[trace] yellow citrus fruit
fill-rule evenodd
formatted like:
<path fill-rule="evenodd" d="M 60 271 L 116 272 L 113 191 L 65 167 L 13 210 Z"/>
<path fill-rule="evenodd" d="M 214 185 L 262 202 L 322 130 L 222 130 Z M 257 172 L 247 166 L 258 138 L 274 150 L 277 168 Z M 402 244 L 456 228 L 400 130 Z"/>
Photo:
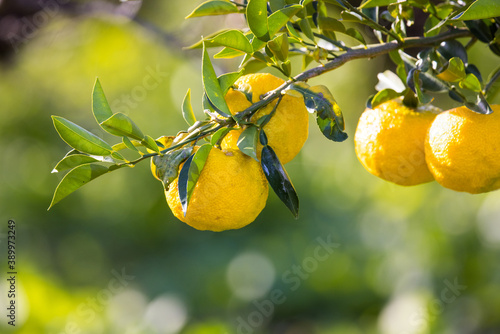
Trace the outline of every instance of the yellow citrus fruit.
<path fill-rule="evenodd" d="M 308 112 L 305 106 L 303 98 L 287 95 L 285 95 L 282 99 L 270 121 L 263 127 L 268 139 L 268 143 L 274 150 L 282 163 L 284 164 L 290 161 L 298 154 L 305 142 L 308 136 Z M 230 89 L 225 98 L 232 115 L 242 111 L 258 101 L 265 96 L 265 94 L 281 86 L 285 81 L 268 73 L 258 73 L 243 76 L 238 79 L 233 86 L 236 89 Z M 232 130 L 227 134 L 221 144 L 221 149 L 237 149 L 237 143 L 239 136 L 243 130 Z M 251 118 L 254 123 L 260 118 L 271 113 L 278 100 L 275 100 L 260 110 Z M 259 160 L 262 148 L 262 144 L 258 143 L 257 151 Z M 252 102 L 248 101 L 243 91 L 252 96 Z"/>
<path fill-rule="evenodd" d="M 165 192 L 168 205 L 178 219 L 199 230 L 224 231 L 222 230 L 237 229 L 243 227 L 254 221 L 265 205 L 268 197 L 268 184 L 259 163 L 238 150 L 220 150 L 212 147 L 189 201 L 186 217 L 183 213 L 178 190 L 178 177 L 171 183 L 169 189 Z"/>
<path fill-rule="evenodd" d="M 424 150 L 424 142 L 428 130 L 439 109 L 432 106 L 426 106 L 415 109 L 403 106 L 402 99 L 398 98 L 381 104 L 372 109 L 367 108 L 361 116 L 354 137 L 356 154 L 361 163 L 370 173 L 383 179 L 401 185 L 410 186 L 432 181 L 433 177 L 426 165 Z"/>
<path fill-rule="evenodd" d="M 500 105 L 492 105 L 493 113 L 489 115 L 478 114 L 465 107 L 461 107 L 449 110 L 437 116 L 431 126 L 426 140 L 425 153 L 428 166 L 435 179 L 444 187 L 458 191 L 468 192 L 474 194 L 492 191 L 500 188 Z"/>

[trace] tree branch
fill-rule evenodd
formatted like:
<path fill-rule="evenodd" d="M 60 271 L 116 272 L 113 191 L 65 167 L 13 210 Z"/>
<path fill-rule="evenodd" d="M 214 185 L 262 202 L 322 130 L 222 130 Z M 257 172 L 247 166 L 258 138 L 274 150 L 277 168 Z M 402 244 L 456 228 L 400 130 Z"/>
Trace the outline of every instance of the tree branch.
<path fill-rule="evenodd" d="M 268 93 L 265 98 L 257 102 L 248 108 L 235 115 L 235 119 L 243 119 L 256 110 L 266 105 L 276 98 L 291 84 L 296 81 L 306 81 L 312 78 L 333 70 L 341 66 L 350 61 L 365 58 L 371 58 L 386 54 L 392 51 L 400 49 L 412 48 L 430 46 L 436 45 L 447 40 L 471 36 L 470 31 L 463 29 L 456 29 L 431 37 L 426 37 L 422 38 L 414 37 L 406 38 L 401 42 L 393 41 L 381 44 L 370 45 L 363 47 L 352 48 L 348 51 L 325 64 L 316 67 L 303 72 L 274 90 Z"/>

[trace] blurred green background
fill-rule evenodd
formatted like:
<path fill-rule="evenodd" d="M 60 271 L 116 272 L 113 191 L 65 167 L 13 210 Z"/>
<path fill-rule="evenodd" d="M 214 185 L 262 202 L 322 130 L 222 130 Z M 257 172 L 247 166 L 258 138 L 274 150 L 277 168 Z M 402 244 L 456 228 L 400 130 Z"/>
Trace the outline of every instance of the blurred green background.
<path fill-rule="evenodd" d="M 407 188 L 389 184 L 367 173 L 355 157 L 352 137 L 367 97 L 375 91 L 376 75 L 390 65 L 386 58 L 355 61 L 310 82 L 328 86 L 344 111 L 349 139 L 341 144 L 324 139 L 311 116 L 310 135 L 302 153 L 286 166 L 301 199 L 300 218 L 296 221 L 271 191 L 267 206 L 255 222 L 244 229 L 219 233 L 197 231 L 175 219 L 166 204 L 161 184 L 151 177 L 148 162 L 107 175 L 81 189 L 47 212 L 53 192 L 62 175 L 49 173 L 69 149 L 54 130 L 50 115 L 60 115 L 112 141 L 98 127 L 90 111 L 90 92 L 97 75 L 111 104 L 128 114 L 150 136 L 173 135 L 186 126 L 179 111 L 186 90 L 191 88 L 195 108 L 199 115 L 201 104 L 200 51 L 181 49 L 218 28 L 242 26 L 238 16 L 186 20 L 182 19 L 201 1 L 149 1 L 143 4 L 136 21 L 105 14 L 69 16 L 59 13 L 30 37 L 0 70 L 1 239 L 2 277 L 5 273 L 7 219 L 14 219 L 17 224 L 18 315 L 15 329 L 8 325 L 2 306 L 0 333 L 172 333 L 195 334 L 237 333 L 323 334 L 500 333 L 500 192 L 474 196 L 447 190 L 434 183 Z M 471 53 L 472 61 L 486 74 L 499 63 L 485 47 L 477 43 Z M 219 74 L 237 69 L 238 60 L 214 62 Z M 146 75 L 155 71 L 158 85 L 153 89 L 140 89 Z M 8 287 L 5 278 L 0 281 L 0 301 L 5 305 Z M 454 105 L 446 98 L 436 100 L 436 104 L 446 108 Z M 139 92 L 147 92 L 129 103 L 126 97 Z M 336 244 L 334 249 L 320 247 L 328 242 Z M 294 66 L 294 74 L 301 70 L 299 61 Z"/>

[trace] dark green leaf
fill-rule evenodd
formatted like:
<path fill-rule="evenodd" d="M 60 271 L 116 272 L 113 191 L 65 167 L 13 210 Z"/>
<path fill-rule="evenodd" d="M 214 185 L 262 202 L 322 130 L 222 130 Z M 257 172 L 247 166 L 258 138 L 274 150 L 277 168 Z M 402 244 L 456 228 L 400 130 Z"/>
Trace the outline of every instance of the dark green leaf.
<path fill-rule="evenodd" d="M 251 157 L 257 161 L 259 161 L 257 155 L 257 144 L 259 129 L 257 126 L 248 126 L 240 135 L 237 142 L 237 146 L 241 152 Z"/>
<path fill-rule="evenodd" d="M 196 121 L 196 117 L 195 117 L 191 103 L 191 91 L 189 88 L 184 98 L 182 106 L 182 114 L 184 119 L 189 126 L 193 125 Z"/>
<path fill-rule="evenodd" d="M 491 107 L 486 100 L 482 93 L 479 93 L 475 102 L 471 103 L 470 102 L 464 103 L 467 107 L 475 112 L 482 114 L 489 114 L 493 113 L 493 111 Z"/>
<path fill-rule="evenodd" d="M 96 164 L 86 164 L 77 167 L 68 172 L 64 177 L 59 184 L 56 189 L 51 203 L 49 209 L 64 198 L 84 185 L 89 182 L 102 175 L 106 173 L 117 169 L 128 165 L 117 165 L 113 168 L 100 165 Z"/>
<path fill-rule="evenodd" d="M 204 166 L 212 147 L 210 144 L 203 144 L 198 150 L 195 154 L 190 156 L 184 164 L 179 174 L 178 184 L 178 188 L 181 205 L 183 210 L 184 216 L 186 215 L 190 198 Z"/>
<path fill-rule="evenodd" d="M 97 78 L 93 89 L 92 96 L 92 110 L 95 118 L 98 123 L 101 123 L 113 115 L 113 114 L 106 98 L 103 90 L 98 78 Z"/>
<path fill-rule="evenodd" d="M 446 60 L 450 60 L 451 58 L 456 57 L 460 58 L 464 64 L 468 64 L 468 57 L 467 52 L 464 46 L 459 42 L 455 40 L 448 40 L 450 41 L 445 41 L 441 43 L 437 50 Z"/>
<path fill-rule="evenodd" d="M 398 97 L 402 95 L 402 93 L 399 93 L 392 89 L 388 88 L 387 88 L 378 92 L 372 99 L 370 104 L 371 108 L 374 108 L 379 105 L 383 103 Z"/>
<path fill-rule="evenodd" d="M 224 97 L 225 95 L 222 90 L 219 83 L 218 79 L 211 62 L 207 51 L 205 47 L 203 49 L 202 67 L 203 85 L 208 98 L 212 104 L 216 107 L 216 111 L 222 116 L 227 117 L 232 117 Z"/>
<path fill-rule="evenodd" d="M 136 124 L 126 115 L 122 113 L 115 113 L 109 118 L 101 123 L 100 124 L 103 129 L 109 133 L 119 136 L 127 136 L 137 140 L 142 140 L 144 136 L 142 132 Z"/>
<path fill-rule="evenodd" d="M 99 160 L 93 157 L 87 155 L 79 154 L 73 154 L 66 156 L 60 161 L 57 164 L 54 168 L 52 172 L 53 173 L 61 172 L 62 171 L 76 167 L 81 165 L 90 163 L 103 161 L 103 159 Z"/>
<path fill-rule="evenodd" d="M 100 156 L 111 155 L 112 149 L 110 145 L 100 138 L 74 123 L 58 116 L 52 116 L 54 125 L 61 138 L 71 147 L 81 152 Z"/>
<path fill-rule="evenodd" d="M 473 35 L 479 40 L 484 43 L 488 43 L 493 40 L 493 36 L 490 29 L 486 23 L 482 20 L 470 20 L 464 22 Z"/>
<path fill-rule="evenodd" d="M 284 0 L 270 0 L 269 2 L 271 10 L 271 11 L 275 12 L 285 7 L 286 3 L 286 1 Z"/>
<path fill-rule="evenodd" d="M 466 73 L 469 74 L 474 74 L 481 84 L 483 81 L 482 76 L 479 70 L 476 66 L 472 64 L 468 64 L 466 68 Z"/>
<path fill-rule="evenodd" d="M 267 12 L 267 0 L 249 0 L 246 10 L 247 19 L 248 25 L 253 34 L 260 40 L 266 42 L 270 39 Z"/>
<path fill-rule="evenodd" d="M 426 104 L 430 103 L 433 99 L 433 98 L 423 92 L 421 87 L 421 83 L 419 77 L 421 73 L 420 71 L 416 70 L 413 74 L 414 84 L 417 95 L 419 100 L 422 104 Z"/>
<path fill-rule="evenodd" d="M 466 10 L 452 19 L 459 20 L 473 20 L 491 18 L 495 17 L 500 16 L 500 8 L 498 0 L 475 0 Z"/>
<path fill-rule="evenodd" d="M 262 148 L 261 164 L 265 175 L 269 183 L 276 194 L 297 219 L 299 212 L 299 200 L 296 192 L 285 169 L 282 165 L 274 151 L 270 146 L 267 145 Z"/>
<path fill-rule="evenodd" d="M 247 38 L 241 31 L 237 30 L 227 30 L 209 39 L 205 39 L 205 44 L 207 48 L 213 46 L 224 46 L 241 52 L 248 53 L 253 53 L 253 48 L 250 42 Z"/>
<path fill-rule="evenodd" d="M 190 18 L 197 17 L 213 15 L 223 15 L 233 13 L 238 13 L 239 11 L 237 6 L 230 2 L 226 1 L 213 0 L 211 1 L 207 1 L 203 3 L 193 10 L 186 18 Z"/>

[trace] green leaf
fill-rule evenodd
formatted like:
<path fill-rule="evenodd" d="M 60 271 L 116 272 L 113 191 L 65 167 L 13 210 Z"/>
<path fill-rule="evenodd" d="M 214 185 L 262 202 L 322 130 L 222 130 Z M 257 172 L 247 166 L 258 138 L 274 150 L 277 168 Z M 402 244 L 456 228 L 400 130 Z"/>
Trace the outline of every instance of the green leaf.
<path fill-rule="evenodd" d="M 212 135 L 210 143 L 212 146 L 216 146 L 223 137 L 233 129 L 229 128 L 221 128 Z"/>
<path fill-rule="evenodd" d="M 184 147 L 168 152 L 162 155 L 153 156 L 151 162 L 155 167 L 155 176 L 163 183 L 165 190 L 167 190 L 171 182 L 175 180 L 178 176 L 178 172 L 180 164 L 185 160 L 192 154 L 193 150 L 193 146 L 184 146 Z"/>
<path fill-rule="evenodd" d="M 122 113 L 115 113 L 109 118 L 101 123 L 100 124 L 103 129 L 109 133 L 119 136 L 127 136 L 139 140 L 143 139 L 144 135 L 137 125 L 126 115 Z"/>
<path fill-rule="evenodd" d="M 365 8 L 379 7 L 383 6 L 387 6 L 393 3 L 397 2 L 397 0 L 367 0 L 359 7 L 360 9 Z"/>
<path fill-rule="evenodd" d="M 112 112 L 104 93 L 102 87 L 98 78 L 96 79 L 92 94 L 92 110 L 95 118 L 98 123 L 100 123 L 111 117 L 113 113 Z"/>
<path fill-rule="evenodd" d="M 366 45 L 366 42 L 364 38 L 359 31 L 353 28 L 350 28 L 346 30 L 345 34 L 352 37 L 360 42 L 364 45 Z"/>
<path fill-rule="evenodd" d="M 402 93 L 401 93 L 389 88 L 387 88 L 378 92 L 371 100 L 370 104 L 370 108 L 374 108 L 383 103 L 398 97 L 402 95 Z"/>
<path fill-rule="evenodd" d="M 421 86 L 419 76 L 421 72 L 417 70 L 416 69 L 413 73 L 414 85 L 417 95 L 418 99 L 422 104 L 426 104 L 430 103 L 433 99 L 432 97 L 428 95 L 423 92 Z"/>
<path fill-rule="evenodd" d="M 86 164 L 77 167 L 68 172 L 64 177 L 59 184 L 56 189 L 51 203 L 49 209 L 64 198 L 84 185 L 98 177 L 108 172 L 114 171 L 119 168 L 127 166 L 128 165 L 116 165 L 109 167 L 104 166 L 96 164 Z"/>
<path fill-rule="evenodd" d="M 195 17 L 199 17 L 213 15 L 223 15 L 233 13 L 239 13 L 238 7 L 234 4 L 228 1 L 223 1 L 213 0 L 211 1 L 207 1 L 203 3 L 194 9 L 189 15 L 185 17 L 186 19 Z"/>
<path fill-rule="evenodd" d="M 109 155 L 112 153 L 112 149 L 110 145 L 100 138 L 85 129 L 70 121 L 58 116 L 52 116 L 53 122 L 57 132 L 66 143 L 73 148 L 81 152 L 101 156 Z"/>
<path fill-rule="evenodd" d="M 253 53 L 253 48 L 250 42 L 247 38 L 241 31 L 237 30 L 228 30 L 219 34 L 214 37 L 209 39 L 205 39 L 205 47 L 218 46 L 224 46 L 239 51 L 246 53 Z"/>
<path fill-rule="evenodd" d="M 112 146 L 113 151 L 116 152 L 117 152 L 130 147 L 129 146 L 130 144 L 136 148 L 135 150 L 137 150 L 138 149 L 135 147 L 140 147 L 145 146 L 140 142 L 142 141 L 132 140 L 131 140 L 126 137 L 122 137 L 122 143 L 118 143 Z M 125 144 L 125 142 L 127 139 L 130 143 Z"/>
<path fill-rule="evenodd" d="M 191 91 L 189 88 L 184 98 L 182 106 L 182 115 L 184 119 L 189 126 L 192 126 L 196 121 L 196 117 L 195 117 L 191 103 Z"/>
<path fill-rule="evenodd" d="M 338 32 L 345 33 L 346 30 L 344 25 L 338 20 L 333 18 L 320 16 L 318 20 L 319 26 L 321 30 L 332 31 L 336 31 Z"/>
<path fill-rule="evenodd" d="M 466 76 L 465 68 L 464 64 L 461 59 L 457 57 L 452 57 L 449 61 L 447 68 L 442 72 L 437 75 L 438 78 L 445 81 L 452 82 L 456 82 L 461 80 L 465 78 Z"/>
<path fill-rule="evenodd" d="M 253 34 L 260 40 L 266 42 L 270 39 L 267 12 L 267 0 L 249 0 L 246 10 L 247 19 L 248 25 Z"/>
<path fill-rule="evenodd" d="M 339 106 L 329 91 L 328 88 L 322 85 L 311 87 L 307 84 L 303 82 L 297 82 L 290 85 L 289 88 L 302 94 L 307 109 L 311 112 L 316 112 L 317 123 L 324 136 L 331 140 L 338 142 L 344 141 L 347 137 L 347 135 L 344 131 L 345 127 L 343 116 Z"/>
<path fill-rule="evenodd" d="M 313 33 L 311 26 L 308 19 L 306 17 L 305 19 L 301 19 L 298 23 L 301 30 L 304 35 L 313 42 L 315 42 L 314 34 Z"/>
<path fill-rule="evenodd" d="M 189 202 L 193 191 L 200 176 L 204 166 L 212 147 L 210 144 L 203 144 L 198 150 L 195 154 L 190 156 L 184 164 L 179 174 L 178 184 L 178 188 L 180 200 L 184 215 L 185 216 L 187 212 Z"/>
<path fill-rule="evenodd" d="M 259 161 L 257 155 L 257 146 L 259 130 L 258 126 L 249 126 L 241 133 L 238 139 L 237 144 L 238 147 L 241 152 L 251 157 L 257 161 Z"/>
<path fill-rule="evenodd" d="M 261 164 L 265 175 L 269 183 L 276 194 L 292 213 L 296 219 L 299 213 L 299 200 L 296 191 L 285 169 L 279 160 L 273 149 L 269 146 L 265 145 L 262 150 L 261 157 Z"/>
<path fill-rule="evenodd" d="M 463 12 L 453 18 L 455 20 L 473 20 L 491 18 L 495 17 L 500 16 L 500 8 L 498 0 L 476 0 Z"/>
<path fill-rule="evenodd" d="M 281 9 L 275 12 L 269 16 L 268 21 L 270 36 L 273 36 L 281 30 L 293 16 L 299 12 L 303 7 L 299 5 L 291 5 Z"/>
<path fill-rule="evenodd" d="M 219 84 L 224 95 L 226 94 L 229 89 L 236 81 L 242 74 L 242 70 L 241 70 L 237 72 L 232 72 L 226 73 L 218 77 Z"/>
<path fill-rule="evenodd" d="M 211 62 L 207 51 L 205 47 L 203 48 L 202 67 L 202 76 L 204 89 L 210 102 L 213 104 L 219 114 L 224 117 L 232 117 L 224 97 L 225 95 L 221 88 L 217 77 L 214 69 Z"/>
<path fill-rule="evenodd" d="M 451 58 L 456 57 L 460 58 L 464 64 L 468 64 L 468 56 L 467 51 L 463 45 L 458 41 L 454 40 L 448 40 L 450 41 L 445 41 L 441 43 L 437 50 L 446 60 L 450 60 Z"/>
<path fill-rule="evenodd" d="M 493 111 L 491 107 L 487 101 L 486 100 L 482 93 L 478 93 L 476 97 L 476 101 L 471 103 L 472 102 L 466 102 L 465 105 L 467 107 L 475 112 L 482 114 L 489 114 L 493 113 Z"/>
<path fill-rule="evenodd" d="M 139 151 L 134 143 L 134 142 L 139 144 L 141 144 L 137 141 L 132 142 L 127 136 L 123 136 L 122 139 L 122 143 L 128 148 L 139 153 L 141 152 Z M 114 150 L 114 145 L 113 148 Z"/>
<path fill-rule="evenodd" d="M 52 172 L 53 173 L 61 172 L 62 171 L 76 167 L 81 165 L 96 162 L 100 162 L 104 160 L 102 159 L 97 159 L 91 156 L 82 154 L 73 154 L 71 155 L 65 156 L 62 160 L 57 163 Z"/>
<path fill-rule="evenodd" d="M 143 140 L 141 142 L 144 146 L 158 153 L 160 152 L 160 150 L 154 139 L 148 135 L 145 135 Z"/>
<path fill-rule="evenodd" d="M 214 59 L 228 59 L 237 57 L 245 55 L 245 53 L 229 48 L 225 47 L 219 52 L 214 55 Z"/>
<path fill-rule="evenodd" d="M 477 78 L 474 74 L 467 74 L 466 77 L 459 82 L 459 86 L 464 89 L 468 89 L 473 91 L 476 92 L 480 92 L 482 88 L 481 84 Z"/>
<path fill-rule="evenodd" d="M 271 40 L 267 43 L 268 48 L 269 48 L 274 56 L 279 60 L 283 62 L 287 60 L 288 56 L 289 46 L 288 39 L 287 35 L 284 33 L 277 36 Z"/>
<path fill-rule="evenodd" d="M 495 71 L 491 72 L 488 78 L 488 82 L 485 87 L 485 93 L 488 100 L 493 101 L 493 100 L 497 95 L 500 91 L 500 67 L 498 67 Z"/>

